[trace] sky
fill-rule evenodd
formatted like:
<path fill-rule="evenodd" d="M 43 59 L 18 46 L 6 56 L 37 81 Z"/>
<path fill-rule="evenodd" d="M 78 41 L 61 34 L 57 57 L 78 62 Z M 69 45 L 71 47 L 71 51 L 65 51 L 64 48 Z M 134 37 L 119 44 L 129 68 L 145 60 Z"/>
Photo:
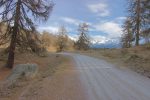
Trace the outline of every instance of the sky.
<path fill-rule="evenodd" d="M 65 26 L 68 32 L 69 37 L 75 40 L 77 39 L 78 33 L 77 31 L 79 24 L 85 22 L 89 24 L 89 35 L 91 38 L 93 43 L 105 43 L 109 41 L 118 41 L 122 33 L 122 29 L 121 27 L 126 17 L 126 0 L 54 0 L 52 1 L 56 4 L 55 5 L 48 21 L 39 24 L 38 29 L 40 32 L 44 31 L 44 30 L 49 32 L 56 33 L 58 32 L 58 27 L 62 26 L 63 25 Z"/>

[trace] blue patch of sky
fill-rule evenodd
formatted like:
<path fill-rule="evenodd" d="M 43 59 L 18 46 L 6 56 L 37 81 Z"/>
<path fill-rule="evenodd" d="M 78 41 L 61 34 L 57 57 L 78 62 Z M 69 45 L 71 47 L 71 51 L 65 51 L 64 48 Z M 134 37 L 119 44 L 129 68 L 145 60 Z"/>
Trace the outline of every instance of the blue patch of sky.
<path fill-rule="evenodd" d="M 67 17 L 83 21 L 88 22 L 93 24 L 91 25 L 99 24 L 101 22 L 107 22 L 114 21 L 119 24 L 122 24 L 123 20 L 117 21 L 114 20 L 119 17 L 124 17 L 126 15 L 127 1 L 125 0 L 53 0 L 55 4 L 55 5 L 49 20 L 45 23 L 39 25 L 40 27 L 55 26 L 65 25 L 67 27 L 71 28 L 71 30 L 69 30 L 69 34 L 72 35 L 73 35 L 77 34 L 77 30 L 78 26 L 76 25 L 70 24 L 65 22 L 60 19 L 62 17 Z M 109 16 L 101 17 L 99 16 L 95 13 L 91 12 L 89 8 L 88 9 L 88 5 L 94 4 L 98 4 L 99 3 L 104 3 L 108 5 L 108 9 L 110 13 Z M 90 35 L 100 35 L 104 36 L 107 35 L 106 33 L 101 31 L 93 30 L 94 31 L 90 31 Z"/>

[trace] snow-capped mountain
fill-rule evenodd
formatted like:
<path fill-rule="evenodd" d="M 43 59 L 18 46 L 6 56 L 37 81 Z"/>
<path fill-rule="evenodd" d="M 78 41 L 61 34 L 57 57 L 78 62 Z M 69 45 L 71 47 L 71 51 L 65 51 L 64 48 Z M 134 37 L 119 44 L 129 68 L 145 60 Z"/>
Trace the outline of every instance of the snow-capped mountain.
<path fill-rule="evenodd" d="M 118 40 L 110 40 L 106 41 L 105 43 L 103 43 L 100 41 L 96 41 L 91 44 L 91 47 L 94 48 L 120 48 L 121 46 Z"/>

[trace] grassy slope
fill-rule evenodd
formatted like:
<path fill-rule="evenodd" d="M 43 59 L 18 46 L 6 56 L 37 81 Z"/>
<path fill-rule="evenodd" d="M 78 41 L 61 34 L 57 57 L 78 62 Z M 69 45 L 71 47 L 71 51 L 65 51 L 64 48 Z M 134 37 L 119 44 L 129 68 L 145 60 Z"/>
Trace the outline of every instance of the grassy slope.
<path fill-rule="evenodd" d="M 131 69 L 148 77 L 150 77 L 150 48 L 143 46 L 139 46 L 141 47 L 137 47 L 126 49 L 106 49 L 92 50 L 81 52 L 80 53 L 84 54 L 98 58 L 101 58 L 106 59 L 106 60 L 116 64 L 119 66 L 123 66 Z"/>

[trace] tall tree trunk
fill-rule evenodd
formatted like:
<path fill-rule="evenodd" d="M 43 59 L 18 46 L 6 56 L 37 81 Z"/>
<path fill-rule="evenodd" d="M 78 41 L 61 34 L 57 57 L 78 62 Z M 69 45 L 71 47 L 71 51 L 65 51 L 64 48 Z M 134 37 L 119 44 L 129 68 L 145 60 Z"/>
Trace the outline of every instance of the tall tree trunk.
<path fill-rule="evenodd" d="M 18 26 L 20 17 L 20 10 L 21 0 L 18 0 L 16 8 L 15 18 L 13 30 L 11 31 L 12 33 L 11 40 L 9 48 L 9 53 L 7 62 L 6 67 L 8 68 L 12 68 L 14 64 L 14 57 L 15 53 L 16 41 L 17 35 L 19 28 Z"/>
<path fill-rule="evenodd" d="M 141 22 L 140 15 L 141 11 L 140 6 L 141 0 L 138 0 L 137 3 L 137 10 L 136 8 L 137 12 L 137 16 L 136 23 L 137 24 L 136 29 L 136 46 L 140 45 L 139 44 L 139 40 L 140 28 L 140 20 Z"/>

